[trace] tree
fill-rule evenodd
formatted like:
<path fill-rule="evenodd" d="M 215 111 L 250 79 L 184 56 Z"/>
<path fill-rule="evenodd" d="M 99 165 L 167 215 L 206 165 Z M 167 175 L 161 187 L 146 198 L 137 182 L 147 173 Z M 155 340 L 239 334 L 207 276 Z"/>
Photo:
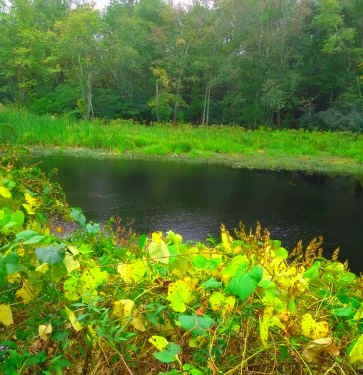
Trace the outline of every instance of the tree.
<path fill-rule="evenodd" d="M 89 118 L 94 116 L 93 103 L 93 89 L 96 81 L 103 55 L 102 40 L 103 42 L 102 25 L 99 11 L 94 9 L 91 5 L 86 4 L 69 11 L 66 17 L 56 25 L 57 31 L 59 34 L 58 55 L 60 64 L 63 66 L 64 74 L 74 82 L 78 81 L 78 85 L 82 95 L 78 102 L 78 106 L 84 118 Z"/>

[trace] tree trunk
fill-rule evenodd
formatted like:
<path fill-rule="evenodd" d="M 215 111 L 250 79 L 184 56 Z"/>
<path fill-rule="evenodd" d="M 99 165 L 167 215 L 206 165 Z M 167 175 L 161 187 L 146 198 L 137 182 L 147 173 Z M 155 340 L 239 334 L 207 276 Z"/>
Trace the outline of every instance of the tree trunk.
<path fill-rule="evenodd" d="M 156 81 L 156 99 L 155 97 L 156 111 L 157 121 L 160 122 L 159 107 L 159 83 L 160 82 Z"/>
<path fill-rule="evenodd" d="M 91 72 L 88 74 L 87 81 L 87 119 L 93 118 L 94 116 L 93 106 L 92 99 L 92 74 Z"/>

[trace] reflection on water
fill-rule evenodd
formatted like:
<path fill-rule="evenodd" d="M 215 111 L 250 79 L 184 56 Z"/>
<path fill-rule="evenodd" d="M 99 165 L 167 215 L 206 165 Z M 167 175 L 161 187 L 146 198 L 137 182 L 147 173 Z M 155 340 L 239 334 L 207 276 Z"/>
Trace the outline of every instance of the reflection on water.
<path fill-rule="evenodd" d="M 254 228 L 258 221 L 271 232 L 272 237 L 283 241 L 284 246 L 292 249 L 300 238 L 306 243 L 316 236 L 323 235 L 325 254 L 330 255 L 336 247 L 341 246 L 341 260 L 349 258 L 351 269 L 356 272 L 363 271 L 363 190 L 360 184 L 348 177 L 332 177 L 285 172 L 244 171 L 209 165 L 196 165 L 134 160 L 100 160 L 63 156 L 43 157 L 42 169 L 49 170 L 55 167 L 60 170 L 56 178 L 63 187 L 70 204 L 81 207 L 89 220 L 98 221 L 106 221 L 110 216 L 118 215 L 125 219 L 134 219 L 134 229 L 138 232 L 165 231 L 171 229 L 189 240 L 205 240 L 208 235 L 218 237 L 221 222 L 233 230 L 241 220 L 248 227 Z"/>

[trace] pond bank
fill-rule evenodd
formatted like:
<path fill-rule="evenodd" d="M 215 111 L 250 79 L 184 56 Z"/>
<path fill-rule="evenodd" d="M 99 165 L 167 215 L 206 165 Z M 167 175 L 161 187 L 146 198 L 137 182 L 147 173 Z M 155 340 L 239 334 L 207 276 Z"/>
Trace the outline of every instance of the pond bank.
<path fill-rule="evenodd" d="M 112 159 L 126 159 L 149 160 L 169 161 L 181 163 L 208 164 L 222 165 L 230 168 L 256 170 L 284 171 L 297 171 L 304 172 L 309 174 L 316 173 L 332 175 L 348 175 L 363 179 L 363 164 L 353 159 L 333 156 L 294 156 L 284 155 L 272 156 L 261 153 L 257 153 L 254 155 L 230 154 L 210 153 L 200 153 L 199 155 L 181 154 L 157 155 L 148 155 L 141 152 L 128 152 L 124 153 L 114 152 L 109 152 L 106 150 L 85 148 L 55 147 L 49 147 L 45 148 L 37 146 L 33 146 L 28 148 L 31 154 L 36 155 L 68 155 L 101 159 L 105 158 Z"/>

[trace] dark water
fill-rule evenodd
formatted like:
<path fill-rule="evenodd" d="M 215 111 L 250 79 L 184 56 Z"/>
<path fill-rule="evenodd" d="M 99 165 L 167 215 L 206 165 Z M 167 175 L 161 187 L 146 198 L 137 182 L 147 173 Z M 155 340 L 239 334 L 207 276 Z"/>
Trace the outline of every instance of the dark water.
<path fill-rule="evenodd" d="M 207 236 L 218 237 L 221 222 L 233 230 L 241 220 L 248 227 L 254 228 L 257 221 L 269 229 L 273 238 L 282 240 L 284 246 L 291 250 L 300 238 L 306 244 L 315 237 L 322 235 L 324 239 L 325 256 L 329 256 L 337 247 L 341 247 L 340 260 L 349 259 L 350 268 L 355 272 L 363 272 L 363 190 L 359 183 L 347 177 L 330 177 L 318 175 L 305 175 L 300 173 L 249 171 L 230 169 L 224 167 L 205 165 L 195 165 L 135 160 L 99 160 L 77 157 L 43 157 L 42 169 L 49 170 L 55 167 L 60 169 L 55 179 L 61 183 L 71 205 L 81 207 L 88 220 L 99 222 L 107 220 L 110 216 L 119 215 L 123 220 L 134 219 L 134 228 L 137 232 L 148 233 L 155 230 L 165 231 L 170 229 L 182 235 L 184 239 L 205 240 Z"/>

